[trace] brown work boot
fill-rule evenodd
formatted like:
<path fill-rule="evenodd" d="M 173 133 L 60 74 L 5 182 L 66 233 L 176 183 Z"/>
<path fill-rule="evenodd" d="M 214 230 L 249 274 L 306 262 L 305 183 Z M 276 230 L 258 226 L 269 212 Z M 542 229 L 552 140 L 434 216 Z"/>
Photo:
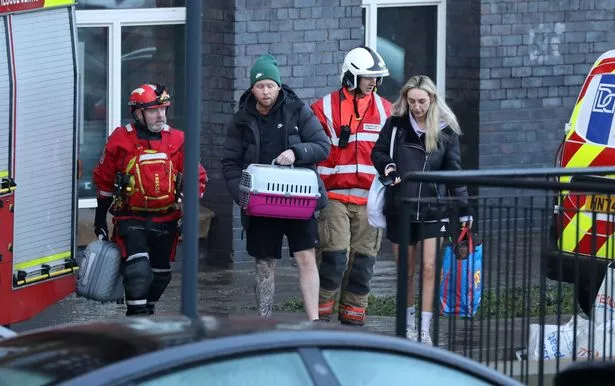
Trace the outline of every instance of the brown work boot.
<path fill-rule="evenodd" d="M 340 307 L 338 317 L 342 324 L 346 324 L 358 326 L 363 326 L 365 322 L 365 316 L 366 310 L 365 308 L 342 304 Z"/>
<path fill-rule="evenodd" d="M 319 303 L 319 319 L 322 321 L 330 321 L 331 316 L 333 312 L 335 302 L 334 298 L 324 302 Z"/>

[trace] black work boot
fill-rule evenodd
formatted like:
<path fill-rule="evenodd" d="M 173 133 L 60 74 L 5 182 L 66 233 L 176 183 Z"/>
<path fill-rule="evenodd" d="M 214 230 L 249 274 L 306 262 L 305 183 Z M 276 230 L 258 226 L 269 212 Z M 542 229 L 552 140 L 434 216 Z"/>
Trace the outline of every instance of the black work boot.
<path fill-rule="evenodd" d="M 126 317 L 127 316 L 143 316 L 150 315 L 150 314 L 146 305 L 127 305 Z"/>
<path fill-rule="evenodd" d="M 146 307 L 148 311 L 149 315 L 154 315 L 155 313 L 155 303 L 148 303 L 147 302 Z"/>

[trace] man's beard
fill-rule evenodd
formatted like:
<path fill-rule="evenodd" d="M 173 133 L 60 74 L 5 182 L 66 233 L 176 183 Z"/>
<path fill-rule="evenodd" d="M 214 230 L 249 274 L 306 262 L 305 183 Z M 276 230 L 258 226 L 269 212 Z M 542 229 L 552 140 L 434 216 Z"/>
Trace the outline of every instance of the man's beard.
<path fill-rule="evenodd" d="M 148 126 L 148 128 L 151 132 L 158 133 L 167 128 L 169 126 L 164 122 L 158 122 Z"/>

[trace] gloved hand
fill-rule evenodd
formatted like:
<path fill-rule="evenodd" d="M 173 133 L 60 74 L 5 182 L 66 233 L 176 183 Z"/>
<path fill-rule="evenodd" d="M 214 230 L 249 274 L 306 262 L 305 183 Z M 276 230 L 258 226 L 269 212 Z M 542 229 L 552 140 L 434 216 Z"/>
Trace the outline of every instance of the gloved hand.
<path fill-rule="evenodd" d="M 386 176 L 394 182 L 391 183 L 391 187 L 392 186 L 396 185 L 401 182 L 401 177 L 400 173 L 395 170 L 393 170 Z"/>
<path fill-rule="evenodd" d="M 107 223 L 107 212 L 112 203 L 112 197 L 99 197 L 97 200 L 97 206 L 95 214 L 94 227 L 94 232 L 98 238 L 106 241 L 109 240 L 109 233 Z"/>

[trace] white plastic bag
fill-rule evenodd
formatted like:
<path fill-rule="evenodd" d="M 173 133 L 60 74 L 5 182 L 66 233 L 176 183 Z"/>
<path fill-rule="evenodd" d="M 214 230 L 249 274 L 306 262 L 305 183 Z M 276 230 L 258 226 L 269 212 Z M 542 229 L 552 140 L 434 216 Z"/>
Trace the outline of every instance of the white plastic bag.
<path fill-rule="evenodd" d="M 386 219 L 383 213 L 383 211 L 385 200 L 385 193 L 386 187 L 382 184 L 377 175 L 373 180 L 368 194 L 367 211 L 369 225 L 373 227 L 382 229 L 386 228 Z M 389 154 L 391 159 L 393 159 L 394 147 L 395 138 L 396 138 L 397 127 L 393 127 L 391 137 Z"/>
<path fill-rule="evenodd" d="M 544 325 L 544 341 L 540 341 L 540 324 L 530 324 L 528 352 L 528 356 L 530 360 L 539 360 L 541 356 L 541 351 L 544 360 L 553 360 L 557 358 L 571 358 L 574 350 L 578 352 L 580 342 L 577 340 L 576 350 L 573 344 L 575 335 L 578 337 L 586 334 L 592 324 L 589 320 L 577 317 L 576 334 L 575 333 L 574 317 L 565 325 L 560 326 L 556 325 Z"/>
<path fill-rule="evenodd" d="M 380 181 L 377 176 L 373 181 L 368 194 L 367 212 L 369 225 L 373 227 L 382 229 L 386 228 L 386 219 L 383 212 L 385 197 L 385 186 Z"/>
<path fill-rule="evenodd" d="M 615 321 L 612 320 L 598 325 L 591 331 L 587 328 L 584 329 L 577 334 L 577 338 L 576 357 L 582 359 L 591 359 L 612 358 L 615 354 L 615 332 L 613 329 Z"/>

